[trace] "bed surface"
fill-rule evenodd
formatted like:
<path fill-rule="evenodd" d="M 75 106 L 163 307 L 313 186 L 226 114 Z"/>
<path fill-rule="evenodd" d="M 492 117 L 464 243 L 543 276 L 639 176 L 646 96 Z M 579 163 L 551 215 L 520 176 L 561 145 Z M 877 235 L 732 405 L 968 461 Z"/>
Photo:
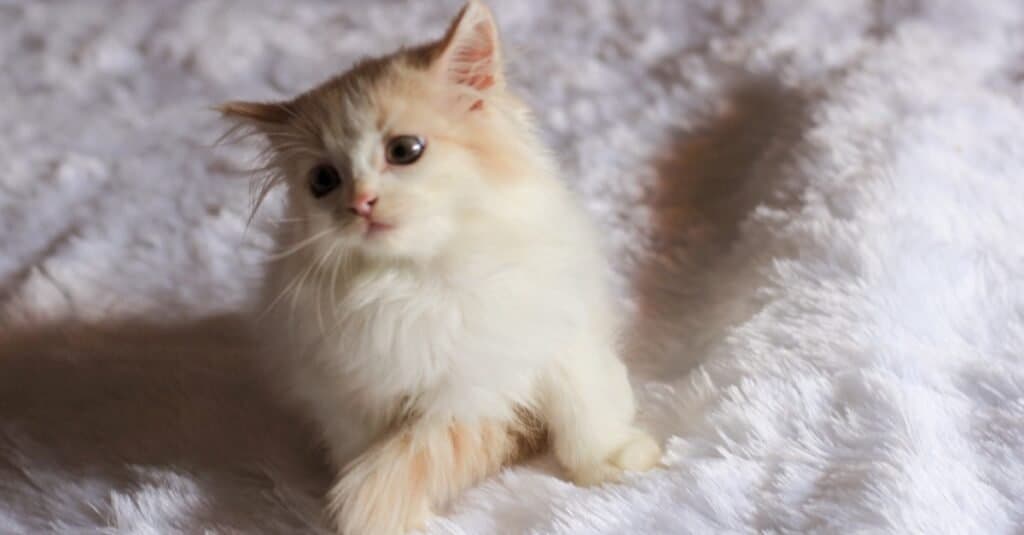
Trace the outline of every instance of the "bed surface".
<path fill-rule="evenodd" d="M 1011 533 L 1024 524 L 1024 4 L 1019 1 L 727 1 L 493 0 L 515 85 L 533 106 L 571 185 L 602 228 L 617 274 L 617 291 L 628 328 L 623 342 L 640 400 L 642 421 L 666 444 L 665 467 L 610 486 L 586 490 L 566 483 L 548 458 L 505 471 L 464 494 L 429 529 L 431 533 L 683 533 L 810 532 Z M 213 146 L 224 127 L 209 107 L 230 98 L 273 99 L 304 89 L 361 58 L 441 34 L 458 1 L 99 1 L 0 3 L 0 336 L 0 533 L 298 533 L 324 530 L 319 511 L 329 475 L 309 431 L 259 386 L 247 362 L 256 343 L 240 317 L 266 254 L 274 201 L 247 227 L 252 146 Z"/>

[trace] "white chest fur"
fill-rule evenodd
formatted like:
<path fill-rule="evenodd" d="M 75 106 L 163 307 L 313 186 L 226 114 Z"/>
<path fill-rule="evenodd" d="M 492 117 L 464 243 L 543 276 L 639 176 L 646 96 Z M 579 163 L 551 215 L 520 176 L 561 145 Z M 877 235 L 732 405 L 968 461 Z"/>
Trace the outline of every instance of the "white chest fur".
<path fill-rule="evenodd" d="M 552 362 L 557 361 L 586 325 L 596 325 L 592 317 L 604 306 L 596 290 L 601 283 L 574 265 L 580 254 L 537 244 L 523 250 L 485 251 L 437 264 L 431 269 L 392 266 L 353 270 L 340 276 L 309 277 L 313 282 L 298 288 L 294 308 L 283 301 L 268 318 L 286 331 L 283 339 L 289 342 L 280 349 L 290 354 L 275 356 L 290 361 L 283 374 L 290 377 L 293 392 L 324 419 L 353 418 L 370 431 L 393 417 L 396 409 L 410 410 L 421 416 L 448 419 L 505 418 L 518 405 L 531 404 L 537 378 Z M 295 269 L 283 264 L 271 276 L 267 295 L 277 295 Z"/>

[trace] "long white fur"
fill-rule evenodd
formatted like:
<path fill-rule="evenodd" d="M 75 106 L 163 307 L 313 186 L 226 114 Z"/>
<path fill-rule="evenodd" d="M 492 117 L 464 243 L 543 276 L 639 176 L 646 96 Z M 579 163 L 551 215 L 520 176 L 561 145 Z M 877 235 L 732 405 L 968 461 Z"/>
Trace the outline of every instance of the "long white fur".
<path fill-rule="evenodd" d="M 328 152 L 339 151 L 351 165 L 351 191 L 371 191 L 381 198 L 374 212 L 396 228 L 380 236 L 368 236 L 357 217 L 339 223 L 335 206 L 311 198 L 303 180 L 312 162 L 299 156 L 280 164 L 290 180 L 286 218 L 300 224 L 283 226 L 278 238 L 284 257 L 269 264 L 261 324 L 276 343 L 271 357 L 279 378 L 321 427 L 341 477 L 329 501 L 339 532 L 393 533 L 419 526 L 432 506 L 452 492 L 432 490 L 423 503 L 410 503 L 392 467 L 400 462 L 413 463 L 410 442 L 431 451 L 427 471 L 441 479 L 452 468 L 453 454 L 441 454 L 450 425 L 515 427 L 520 409 L 538 416 L 550 432 L 554 452 L 577 483 L 594 484 L 616 478 L 623 469 L 645 469 L 657 462 L 659 448 L 648 436 L 633 427 L 634 402 L 626 370 L 616 352 L 617 323 L 606 291 L 605 262 L 590 223 L 554 174 L 555 167 L 535 137 L 525 109 L 499 83 L 467 88 L 458 78 L 466 72 L 501 80 L 497 33 L 489 11 L 476 1 L 469 3 L 448 35 L 447 52 L 436 61 L 441 67 L 417 73 L 407 69 L 363 103 L 346 102 L 345 120 L 359 131 L 353 137 L 325 127 L 321 135 Z M 418 163 L 399 170 L 383 163 L 382 140 L 393 132 L 417 131 L 419 113 L 402 99 L 410 79 L 419 92 L 454 89 L 457 98 L 438 97 L 452 105 L 457 122 L 488 121 L 490 130 L 500 132 L 501 147 L 490 147 L 499 157 L 485 162 L 466 148 L 429 137 L 427 151 Z M 450 67 L 467 57 L 466 48 L 482 47 L 481 66 Z M 370 487 L 391 489 L 390 507 L 381 507 L 381 491 L 353 506 Z M 402 439 L 387 439 L 398 420 L 413 418 Z M 489 435 L 492 440 L 472 443 L 501 452 L 512 448 Z M 480 464 L 488 470 L 501 460 L 491 456 Z M 460 126 L 442 123 L 437 132 Z M 449 486 L 472 483 L 469 476 Z M 439 84 L 430 77 L 448 77 Z"/>

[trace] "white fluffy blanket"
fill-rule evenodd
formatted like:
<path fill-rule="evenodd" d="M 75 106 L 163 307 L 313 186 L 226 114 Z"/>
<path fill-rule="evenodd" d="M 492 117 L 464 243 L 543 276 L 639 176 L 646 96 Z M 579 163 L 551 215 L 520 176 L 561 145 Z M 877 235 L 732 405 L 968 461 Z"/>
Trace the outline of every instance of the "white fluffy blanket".
<path fill-rule="evenodd" d="M 646 423 L 666 444 L 665 467 L 615 485 L 585 490 L 564 482 L 548 459 L 505 471 L 462 496 L 430 529 L 434 533 L 605 533 L 825 532 L 1018 533 L 1024 521 L 1024 4 L 1019 0 L 696 0 L 692 1 L 494 0 L 518 87 L 529 96 L 572 184 L 604 229 L 620 276 L 623 313 L 631 323 L 626 342 Z M 272 98 L 293 93 L 368 55 L 440 34 L 458 2 L 248 1 L 0 2 L 0 525 L 2 533 L 287 533 L 323 530 L 318 509 L 329 477 L 309 432 L 259 388 L 244 359 L 253 346 L 238 318 L 267 247 L 266 212 L 246 230 L 248 147 L 211 147 L 222 128 L 208 106 L 229 98 Z"/>

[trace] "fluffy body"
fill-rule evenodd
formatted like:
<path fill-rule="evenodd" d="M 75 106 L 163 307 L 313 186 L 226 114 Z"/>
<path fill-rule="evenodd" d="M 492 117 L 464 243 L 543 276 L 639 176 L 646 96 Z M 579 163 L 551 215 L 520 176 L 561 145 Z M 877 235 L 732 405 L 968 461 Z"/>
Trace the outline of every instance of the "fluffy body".
<path fill-rule="evenodd" d="M 466 486 L 540 447 L 548 436 L 556 456 L 577 483 L 594 484 L 615 479 L 623 470 L 645 470 L 656 463 L 660 452 L 653 440 L 633 426 L 635 407 L 626 369 L 616 351 L 617 322 L 606 288 L 606 264 L 590 224 L 557 177 L 552 160 L 537 140 L 528 109 L 505 88 L 496 31 L 488 9 L 471 1 L 439 42 L 368 61 L 285 104 L 226 104 L 223 111 L 269 138 L 270 185 L 287 184 L 287 212 L 277 237 L 282 251 L 269 265 L 260 321 L 271 342 L 273 374 L 320 426 L 340 478 L 328 497 L 328 509 L 340 533 L 402 533 L 422 525 L 431 512 Z M 413 165 L 391 165 L 385 152 L 388 138 L 411 133 L 426 139 L 427 149 Z M 309 194 L 310 169 L 331 164 L 343 178 L 337 192 L 319 198 Z M 368 195 L 374 196 L 373 219 L 356 216 L 348 208 L 353 199 Z"/>

